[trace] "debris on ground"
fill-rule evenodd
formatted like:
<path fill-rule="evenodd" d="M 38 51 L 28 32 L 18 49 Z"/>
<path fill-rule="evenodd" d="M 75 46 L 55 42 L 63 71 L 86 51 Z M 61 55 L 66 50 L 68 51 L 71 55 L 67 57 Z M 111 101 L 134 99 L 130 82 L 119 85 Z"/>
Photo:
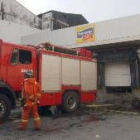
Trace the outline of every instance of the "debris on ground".
<path fill-rule="evenodd" d="M 90 104 L 85 106 L 87 107 L 89 111 L 100 112 L 98 111 L 102 112 L 100 111 L 104 112 L 119 113 L 129 115 L 140 115 L 140 111 L 133 108 L 132 107 L 125 104 L 107 104 L 101 103 L 103 104 Z"/>

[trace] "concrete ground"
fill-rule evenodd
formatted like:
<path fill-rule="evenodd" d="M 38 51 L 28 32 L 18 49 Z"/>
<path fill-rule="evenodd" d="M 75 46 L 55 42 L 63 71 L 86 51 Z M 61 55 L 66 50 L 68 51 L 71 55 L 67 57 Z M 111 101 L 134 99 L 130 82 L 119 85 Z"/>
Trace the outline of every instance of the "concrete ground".
<path fill-rule="evenodd" d="M 95 111 L 97 112 L 87 110 L 81 111 L 77 113 L 73 113 L 72 115 L 67 115 L 63 114 L 56 117 L 52 116 L 49 116 L 41 117 L 42 123 L 42 130 L 40 131 L 34 131 L 32 130 L 33 126 L 33 122 L 31 117 L 30 120 L 28 127 L 26 131 L 19 131 L 16 129 L 20 121 L 20 110 L 16 110 L 18 111 L 13 112 L 8 122 L 5 123 L 0 126 L 0 140 L 140 140 L 140 118 L 139 114 L 137 115 L 128 115 L 119 113 L 115 113 L 100 111 Z"/>

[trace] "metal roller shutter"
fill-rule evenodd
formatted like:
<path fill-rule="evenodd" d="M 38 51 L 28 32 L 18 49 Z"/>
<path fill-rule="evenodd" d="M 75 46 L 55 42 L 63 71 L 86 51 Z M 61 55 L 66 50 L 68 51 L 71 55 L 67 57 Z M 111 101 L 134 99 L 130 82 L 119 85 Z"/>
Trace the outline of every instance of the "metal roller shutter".
<path fill-rule="evenodd" d="M 105 66 L 105 86 L 108 87 L 117 87 L 130 86 L 131 84 L 131 79 L 130 72 L 129 63 L 125 62 L 121 62 L 117 63 L 106 63 Z"/>

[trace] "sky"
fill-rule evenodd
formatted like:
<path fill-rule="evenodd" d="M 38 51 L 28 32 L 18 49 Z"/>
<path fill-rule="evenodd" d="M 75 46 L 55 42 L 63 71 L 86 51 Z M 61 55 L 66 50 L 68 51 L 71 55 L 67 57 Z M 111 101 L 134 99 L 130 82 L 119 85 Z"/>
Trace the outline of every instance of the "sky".
<path fill-rule="evenodd" d="M 131 15 L 140 14 L 140 0 L 16 0 L 36 15 L 42 13 L 52 10 L 60 11 L 62 12 L 71 13 L 82 14 L 90 23 L 95 22 L 107 20 L 116 18 L 123 17 Z"/>

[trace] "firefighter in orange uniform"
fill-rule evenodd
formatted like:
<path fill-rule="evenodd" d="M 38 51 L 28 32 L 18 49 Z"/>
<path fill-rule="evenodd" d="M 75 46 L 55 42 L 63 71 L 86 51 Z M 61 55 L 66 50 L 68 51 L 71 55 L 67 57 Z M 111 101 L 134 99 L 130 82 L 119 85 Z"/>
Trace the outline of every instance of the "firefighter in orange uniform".
<path fill-rule="evenodd" d="M 22 99 L 21 103 L 22 109 L 22 113 L 20 126 L 17 128 L 20 130 L 25 130 L 27 126 L 28 122 L 28 120 L 30 112 L 32 113 L 34 120 L 34 130 L 40 130 L 41 125 L 40 118 L 38 112 L 38 108 L 39 100 L 41 96 L 41 92 L 39 83 L 36 80 L 33 76 L 33 73 L 31 71 L 27 71 L 26 73 L 25 71 L 25 79 L 23 83 L 22 94 Z"/>

